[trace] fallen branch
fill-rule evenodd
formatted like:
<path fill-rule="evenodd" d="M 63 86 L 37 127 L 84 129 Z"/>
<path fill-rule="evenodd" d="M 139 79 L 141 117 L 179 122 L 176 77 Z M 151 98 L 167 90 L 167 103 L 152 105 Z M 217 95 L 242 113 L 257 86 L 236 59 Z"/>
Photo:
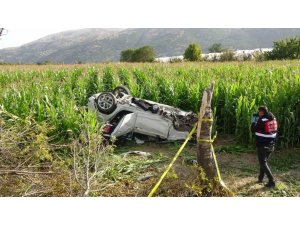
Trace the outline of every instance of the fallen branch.
<path fill-rule="evenodd" d="M 33 191 L 28 193 L 24 193 L 22 197 L 37 197 L 41 196 L 41 194 L 47 193 L 44 191 L 40 191 L 36 190 L 38 191 Z M 38 194 L 40 195 L 37 195 Z"/>
<path fill-rule="evenodd" d="M 0 175 L 5 174 L 9 174 L 24 175 L 42 174 L 50 175 L 55 173 L 51 171 L 45 172 L 38 172 L 30 171 L 14 170 L 2 170 L 1 172 L 0 170 Z"/>
<path fill-rule="evenodd" d="M 23 168 L 21 169 L 27 168 L 25 169 L 33 168 L 37 168 L 42 169 L 54 167 L 51 165 L 29 165 L 27 166 L 19 166 L 12 168 L 12 166 L 0 166 L 0 169 L 12 170 L 16 170 L 16 168 L 21 168 L 19 169 Z M 11 168 L 13 169 L 10 169 Z"/>

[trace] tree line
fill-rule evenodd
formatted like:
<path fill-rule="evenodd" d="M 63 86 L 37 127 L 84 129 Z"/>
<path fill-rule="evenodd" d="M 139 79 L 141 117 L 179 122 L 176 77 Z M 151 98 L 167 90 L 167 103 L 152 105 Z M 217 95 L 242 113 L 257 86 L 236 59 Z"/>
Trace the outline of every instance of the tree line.
<path fill-rule="evenodd" d="M 257 61 L 273 60 L 296 59 L 300 59 L 300 37 L 293 37 L 277 41 L 275 41 L 273 46 L 273 50 L 269 52 L 265 52 L 257 53 L 254 56 Z M 154 48 L 150 46 L 145 46 L 137 49 L 128 49 L 121 52 L 120 61 L 123 62 L 155 62 L 156 54 Z M 185 61 L 199 61 L 206 60 L 202 58 L 202 50 L 200 44 L 196 43 L 190 43 L 183 54 Z M 234 56 L 234 51 L 224 48 L 221 43 L 215 43 L 210 46 L 209 51 L 211 53 L 222 53 L 218 61 L 232 61 L 237 60 Z M 252 58 L 245 56 L 243 60 L 248 60 Z"/>
<path fill-rule="evenodd" d="M 145 46 L 137 49 L 128 49 L 124 51 L 121 52 L 120 62 L 152 62 L 155 60 L 156 54 L 153 47 L 149 46 Z"/>

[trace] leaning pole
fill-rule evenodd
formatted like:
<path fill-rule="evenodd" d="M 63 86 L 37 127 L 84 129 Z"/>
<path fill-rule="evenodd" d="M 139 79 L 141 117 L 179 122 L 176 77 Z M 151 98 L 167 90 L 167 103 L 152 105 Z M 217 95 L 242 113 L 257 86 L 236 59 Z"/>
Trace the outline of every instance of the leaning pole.
<path fill-rule="evenodd" d="M 200 107 L 200 111 L 198 120 L 197 139 L 198 140 L 197 145 L 197 161 L 199 166 L 202 167 L 208 179 L 212 179 L 217 176 L 217 173 L 213 157 L 213 153 L 211 149 L 211 136 L 213 120 L 213 115 L 211 107 L 211 103 L 214 89 L 215 82 L 213 80 L 210 87 L 206 89 L 203 93 L 201 106 Z"/>

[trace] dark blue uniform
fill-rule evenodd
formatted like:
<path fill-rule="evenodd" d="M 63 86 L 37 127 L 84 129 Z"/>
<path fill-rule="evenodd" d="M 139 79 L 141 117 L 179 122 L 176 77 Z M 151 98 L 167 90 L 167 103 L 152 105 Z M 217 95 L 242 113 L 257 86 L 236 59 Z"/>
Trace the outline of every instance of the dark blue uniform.
<path fill-rule="evenodd" d="M 267 161 L 270 155 L 274 150 L 275 146 L 275 141 L 277 134 L 277 124 L 276 119 L 273 114 L 270 112 L 258 119 L 257 123 L 252 123 L 251 129 L 254 134 L 255 132 L 257 150 L 258 158 L 260 166 L 260 173 L 258 179 L 259 182 L 262 182 L 265 175 L 267 175 L 268 179 L 269 179 L 269 183 L 271 186 L 275 185 L 274 178 L 270 169 L 268 165 Z"/>

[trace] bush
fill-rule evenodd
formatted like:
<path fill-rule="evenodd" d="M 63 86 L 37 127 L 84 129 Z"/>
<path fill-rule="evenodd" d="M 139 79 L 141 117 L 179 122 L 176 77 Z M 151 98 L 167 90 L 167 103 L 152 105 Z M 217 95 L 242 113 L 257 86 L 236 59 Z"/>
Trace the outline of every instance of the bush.
<path fill-rule="evenodd" d="M 255 52 L 254 55 L 254 60 L 258 62 L 266 61 L 268 56 L 269 52 Z"/>
<path fill-rule="evenodd" d="M 192 43 L 194 44 L 190 44 L 186 50 L 185 49 L 184 55 L 184 59 L 190 61 L 200 61 L 202 57 L 202 55 L 201 57 L 202 51 L 200 45 L 196 43 Z"/>
<path fill-rule="evenodd" d="M 220 61 L 224 62 L 225 61 L 235 61 L 236 59 L 234 51 L 230 50 L 226 50 L 220 57 Z"/>
<path fill-rule="evenodd" d="M 134 49 L 128 49 L 121 52 L 121 54 L 120 61 L 123 62 L 132 62 L 132 56 L 135 51 Z"/>
<path fill-rule="evenodd" d="M 121 52 L 121 56 L 120 61 L 123 62 L 152 62 L 155 60 L 156 54 L 154 50 L 151 46 L 145 46 L 138 49 L 129 49 Z"/>
<path fill-rule="evenodd" d="M 132 62 L 153 62 L 155 59 L 156 53 L 155 55 L 154 49 L 150 46 L 145 46 L 143 47 L 138 49 L 134 51 L 133 55 L 132 56 Z"/>
<path fill-rule="evenodd" d="M 252 59 L 252 55 L 250 54 L 244 54 L 242 57 L 242 61 L 251 61 Z"/>
<path fill-rule="evenodd" d="M 211 46 L 209 49 L 209 52 L 212 53 L 220 53 L 226 50 L 227 49 L 224 49 L 221 43 L 215 43 L 212 45 Z"/>
<path fill-rule="evenodd" d="M 273 50 L 266 55 L 268 60 L 273 60 L 292 59 L 300 59 L 300 37 L 296 37 L 292 38 L 289 38 L 275 42 L 274 41 L 274 46 Z"/>
<path fill-rule="evenodd" d="M 169 62 L 172 63 L 177 63 L 182 62 L 184 61 L 180 58 L 170 58 Z"/>

